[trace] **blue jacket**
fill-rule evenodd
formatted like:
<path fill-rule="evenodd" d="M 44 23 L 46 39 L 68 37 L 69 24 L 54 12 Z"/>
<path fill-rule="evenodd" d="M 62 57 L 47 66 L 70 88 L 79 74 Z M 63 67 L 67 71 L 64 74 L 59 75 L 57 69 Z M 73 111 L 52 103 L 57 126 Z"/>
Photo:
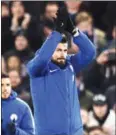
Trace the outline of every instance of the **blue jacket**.
<path fill-rule="evenodd" d="M 17 116 L 16 125 L 16 131 L 15 135 L 35 135 L 34 121 L 32 115 L 31 111 L 29 107 L 25 102 L 18 98 L 17 99 L 17 94 L 14 92 L 13 91 L 11 95 L 8 99 L 4 100 L 2 98 L 2 130 L 3 130 L 5 135 L 10 135 L 10 132 L 8 130 L 8 125 L 12 120 L 12 116 L 15 114 Z"/>
<path fill-rule="evenodd" d="M 32 96 L 34 107 L 35 118 L 36 130 L 36 135 L 53 135 L 58 134 L 69 135 L 73 135 L 78 132 L 79 129 L 82 128 L 82 123 L 80 113 L 80 108 L 79 103 L 75 78 L 75 74 L 76 74 L 83 68 L 89 64 L 95 56 L 95 49 L 92 43 L 87 37 L 87 36 L 80 32 L 79 36 L 73 38 L 75 44 L 79 45 L 80 50 L 77 54 L 69 56 L 67 56 L 67 65 L 65 69 L 61 69 L 56 65 L 51 62 L 51 58 L 58 44 L 61 40 L 62 38 L 61 34 L 55 31 L 47 38 L 47 39 L 40 50 L 38 50 L 34 58 L 29 62 L 27 66 L 29 75 L 30 75 L 30 81 Z"/>

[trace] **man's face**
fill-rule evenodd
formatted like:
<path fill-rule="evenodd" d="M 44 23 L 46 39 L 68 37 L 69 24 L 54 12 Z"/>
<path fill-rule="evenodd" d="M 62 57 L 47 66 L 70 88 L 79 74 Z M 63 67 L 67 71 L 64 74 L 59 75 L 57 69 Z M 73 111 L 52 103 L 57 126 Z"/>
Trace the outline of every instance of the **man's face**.
<path fill-rule="evenodd" d="M 45 12 L 45 16 L 48 18 L 57 18 L 57 15 L 56 14 L 58 10 L 58 6 L 55 4 L 50 4 L 52 5 L 48 4 L 46 7 Z"/>
<path fill-rule="evenodd" d="M 11 71 L 8 73 L 11 81 L 11 85 L 14 89 L 15 88 L 21 83 L 21 79 L 18 72 L 16 70 L 12 70 L 14 71 Z"/>
<path fill-rule="evenodd" d="M 107 112 L 108 107 L 106 103 L 105 105 L 100 106 L 102 105 L 97 106 L 99 105 L 94 105 L 93 108 L 94 112 L 96 115 L 98 117 L 102 119 L 105 115 Z"/>
<path fill-rule="evenodd" d="M 22 51 L 28 47 L 28 43 L 27 39 L 23 36 L 18 36 L 17 38 L 16 36 L 15 43 L 15 47 L 18 51 Z"/>
<path fill-rule="evenodd" d="M 55 51 L 52 57 L 52 61 L 53 61 L 60 65 L 65 65 L 67 54 L 67 50 L 68 44 L 66 43 L 59 43 L 58 46 Z"/>
<path fill-rule="evenodd" d="M 10 78 L 2 78 L 1 81 L 2 94 L 2 98 L 5 99 L 6 99 L 10 96 L 11 92 L 11 85 Z"/>

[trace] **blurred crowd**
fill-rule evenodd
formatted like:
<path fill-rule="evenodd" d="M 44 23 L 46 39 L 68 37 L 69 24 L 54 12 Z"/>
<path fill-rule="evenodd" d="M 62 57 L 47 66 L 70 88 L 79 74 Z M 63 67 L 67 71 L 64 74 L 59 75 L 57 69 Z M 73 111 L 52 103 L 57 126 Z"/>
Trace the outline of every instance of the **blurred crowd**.
<path fill-rule="evenodd" d="M 30 90 L 29 81 L 29 77 L 26 70 L 26 65 L 29 60 L 33 58 L 35 51 L 41 47 L 43 43 L 54 28 L 55 27 L 53 21 L 50 21 L 54 18 L 57 29 L 63 29 L 68 37 L 69 49 L 68 54 L 77 53 L 79 49 L 74 44 L 71 38 L 70 30 L 73 29 L 70 27 L 77 27 L 88 36 L 89 39 L 93 42 L 96 47 L 97 53 L 96 59 L 85 69 L 77 76 L 77 86 L 79 89 L 79 93 L 78 91 L 81 107 L 81 112 L 83 124 L 84 125 L 85 135 L 115 135 L 115 125 L 116 103 L 116 99 L 115 95 L 116 91 L 116 87 L 115 83 L 116 77 L 116 57 L 115 59 L 116 51 L 116 21 L 114 16 L 116 3 L 110 2 L 99 2 L 95 4 L 94 2 L 69 1 L 65 2 L 30 2 L 14 1 L 12 2 L 8 1 L 6 2 L 2 2 L 1 9 L 1 28 L 2 34 L 1 38 L 2 52 L 2 74 L 8 74 L 11 80 L 12 89 L 18 93 L 18 97 L 22 99 L 28 103 L 31 108 L 33 113 L 33 108 Z M 97 8 L 94 9 L 95 5 L 98 5 Z M 99 12 L 96 11 L 99 9 Z"/>

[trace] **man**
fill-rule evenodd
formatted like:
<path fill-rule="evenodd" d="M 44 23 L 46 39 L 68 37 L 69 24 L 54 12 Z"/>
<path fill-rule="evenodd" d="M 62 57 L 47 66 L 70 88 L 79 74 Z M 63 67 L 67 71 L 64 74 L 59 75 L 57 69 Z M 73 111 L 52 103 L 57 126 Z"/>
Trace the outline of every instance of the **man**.
<path fill-rule="evenodd" d="M 92 43 L 91 42 L 85 35 L 77 30 L 73 38 L 75 44 L 79 46 L 80 50 L 78 53 L 72 56 L 68 56 L 67 53 L 67 48 L 68 46 L 66 41 L 66 37 L 64 38 L 63 39 L 64 35 L 54 30 L 44 43 L 41 49 L 37 51 L 35 57 L 29 62 L 27 66 L 29 75 L 30 75 L 31 86 L 32 96 L 34 106 L 35 120 L 37 132 L 36 134 L 39 135 L 82 135 L 83 133 L 83 129 L 80 114 L 80 110 L 77 91 L 76 83 L 75 79 L 75 75 L 93 59 L 95 55 L 95 50 Z"/>
<path fill-rule="evenodd" d="M 92 15 L 87 12 L 83 11 L 84 12 L 81 12 L 77 14 L 75 19 L 76 21 L 76 27 L 77 27 L 88 36 L 89 39 L 95 44 L 97 48 L 98 54 L 105 48 L 107 43 L 106 40 L 106 36 L 104 31 L 103 33 L 103 31 L 99 29 L 94 26 L 93 17 Z"/>
<path fill-rule="evenodd" d="M 94 60 L 92 64 L 88 70 L 88 72 L 91 72 L 91 74 L 86 74 L 86 76 L 84 78 L 85 87 L 88 89 L 91 89 L 94 94 L 98 94 L 100 93 L 105 94 L 105 93 L 110 87 L 115 86 L 116 74 L 116 61 L 115 57 L 116 55 L 116 51 L 115 46 L 111 46 L 112 48 L 107 49 L 100 53 L 96 59 L 97 60 Z"/>
<path fill-rule="evenodd" d="M 59 8 L 59 6 L 57 2 L 52 2 L 54 1 L 46 3 L 45 8 L 44 15 L 45 17 L 50 19 L 55 18 L 57 18 L 57 14 L 56 14 Z"/>
<path fill-rule="evenodd" d="M 16 93 L 17 91 L 17 96 L 24 101 L 28 103 L 28 104 L 32 109 L 32 104 L 30 91 L 29 84 L 27 79 L 22 79 L 21 75 L 20 74 L 17 70 L 13 69 L 15 70 L 10 70 L 8 73 L 11 83 L 12 88 Z"/>
<path fill-rule="evenodd" d="M 35 135 L 34 123 L 31 111 L 29 107 L 25 102 L 18 98 L 16 93 L 12 91 L 11 86 L 11 84 L 9 76 L 5 75 L 2 75 L 2 81 L 1 79 L 2 85 L 1 83 L 2 89 L 2 94 L 1 92 L 2 100 L 2 135 Z"/>
<path fill-rule="evenodd" d="M 110 135 L 115 135 L 115 112 L 113 110 L 109 109 L 108 102 L 106 96 L 105 96 L 101 94 L 97 94 L 99 95 L 95 95 L 93 99 L 93 104 L 92 106 L 93 110 L 89 112 L 89 118 L 88 127 L 96 126 L 100 126 Z"/>
<path fill-rule="evenodd" d="M 5 59 L 6 59 L 10 56 L 14 54 L 18 55 L 23 63 L 25 64 L 26 63 L 31 59 L 33 58 L 34 54 L 31 48 L 30 47 L 28 37 L 24 32 L 22 32 L 18 33 L 15 37 L 14 43 L 14 47 L 8 51 L 4 54 Z"/>

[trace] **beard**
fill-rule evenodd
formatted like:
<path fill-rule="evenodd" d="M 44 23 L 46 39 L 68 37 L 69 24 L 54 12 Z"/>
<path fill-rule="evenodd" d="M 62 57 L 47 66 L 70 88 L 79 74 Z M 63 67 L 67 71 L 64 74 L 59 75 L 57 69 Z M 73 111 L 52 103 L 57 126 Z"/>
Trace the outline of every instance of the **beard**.
<path fill-rule="evenodd" d="M 63 69 L 64 67 L 65 69 L 66 63 L 66 59 L 64 58 L 59 58 L 56 60 L 52 59 L 52 62 L 58 66 Z"/>

